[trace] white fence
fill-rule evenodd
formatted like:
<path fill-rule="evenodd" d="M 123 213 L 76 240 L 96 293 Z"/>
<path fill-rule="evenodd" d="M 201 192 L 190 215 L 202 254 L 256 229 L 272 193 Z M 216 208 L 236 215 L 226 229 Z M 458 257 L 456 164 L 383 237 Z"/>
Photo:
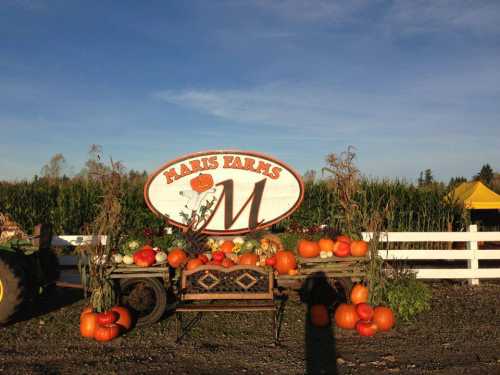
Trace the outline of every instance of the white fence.
<path fill-rule="evenodd" d="M 400 243 L 409 242 L 467 242 L 467 249 L 461 250 L 434 250 L 424 249 L 378 250 L 382 259 L 406 261 L 411 265 L 411 261 L 425 261 L 430 264 L 434 261 L 467 261 L 467 268 L 434 267 L 431 265 L 424 268 L 412 268 L 416 273 L 418 279 L 467 279 L 473 285 L 479 284 L 479 279 L 500 279 L 500 249 L 478 249 L 478 242 L 500 242 L 500 232 L 477 232 L 477 225 L 471 225 L 468 232 L 385 232 L 380 235 L 380 242 L 396 242 Z M 56 246 L 62 246 L 66 245 L 79 246 L 98 240 L 98 238 L 91 236 L 75 235 L 71 236 L 54 236 L 51 243 Z M 479 268 L 479 260 L 499 260 L 498 268 Z M 368 240 L 373 237 L 373 233 L 363 233 L 364 240 Z M 68 260 L 61 259 L 63 266 L 76 261 L 74 259 Z M 101 236 L 101 241 L 104 245 L 107 237 Z"/>
<path fill-rule="evenodd" d="M 478 249 L 478 242 L 500 242 L 500 232 L 477 232 L 477 225 L 471 225 L 468 232 L 385 232 L 380 235 L 380 242 L 397 242 L 401 243 L 408 242 L 466 242 L 468 249 L 460 250 L 435 250 L 423 249 L 379 250 L 379 254 L 383 259 L 390 260 L 413 261 L 429 261 L 428 264 L 432 261 L 458 261 L 463 260 L 467 261 L 467 268 L 452 268 L 448 267 L 434 268 L 429 267 L 412 269 L 420 279 L 467 279 L 473 285 L 479 285 L 479 279 L 491 279 L 500 278 L 500 265 L 496 268 L 479 268 L 479 260 L 498 260 L 500 264 L 500 249 Z M 373 233 L 363 233 L 364 240 L 368 240 L 373 237 Z"/>

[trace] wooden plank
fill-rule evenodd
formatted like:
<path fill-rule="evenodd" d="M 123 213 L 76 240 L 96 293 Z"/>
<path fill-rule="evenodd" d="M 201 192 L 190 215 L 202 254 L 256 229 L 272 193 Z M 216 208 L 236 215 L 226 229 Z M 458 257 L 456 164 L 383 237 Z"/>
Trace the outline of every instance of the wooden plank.
<path fill-rule="evenodd" d="M 481 268 L 476 270 L 468 269 L 458 269 L 454 268 L 448 269 L 433 269 L 427 268 L 425 269 L 411 269 L 415 272 L 418 279 L 489 279 L 500 278 L 500 269 L 490 268 Z"/>
<path fill-rule="evenodd" d="M 369 257 L 368 256 L 362 257 L 338 257 L 334 256 L 332 257 L 324 258 L 316 257 L 310 258 L 296 257 L 298 263 L 317 263 L 338 262 L 343 262 L 364 261 L 368 261 Z"/>
<path fill-rule="evenodd" d="M 113 279 L 134 278 L 153 278 L 155 277 L 160 278 L 164 278 L 168 276 L 167 274 L 161 273 L 134 273 L 118 274 L 112 273 L 109 277 Z"/>
<path fill-rule="evenodd" d="M 170 268 L 164 267 L 130 267 L 124 268 L 120 267 L 116 267 L 113 271 L 113 273 L 124 273 L 145 272 L 153 272 L 151 273 L 160 272 L 168 272 Z"/>
<path fill-rule="evenodd" d="M 272 292 L 258 293 L 249 293 L 236 292 L 232 293 L 184 293 L 180 296 L 182 300 L 191 300 L 195 301 L 206 300 L 229 299 L 236 300 L 234 299 L 249 300 L 267 300 L 271 299 L 272 300 L 274 296 Z"/>
<path fill-rule="evenodd" d="M 176 312 L 227 312 L 250 311 L 274 311 L 278 308 L 273 304 L 266 305 L 257 303 L 252 305 L 247 304 L 245 305 L 204 305 L 196 304 L 176 307 Z"/>

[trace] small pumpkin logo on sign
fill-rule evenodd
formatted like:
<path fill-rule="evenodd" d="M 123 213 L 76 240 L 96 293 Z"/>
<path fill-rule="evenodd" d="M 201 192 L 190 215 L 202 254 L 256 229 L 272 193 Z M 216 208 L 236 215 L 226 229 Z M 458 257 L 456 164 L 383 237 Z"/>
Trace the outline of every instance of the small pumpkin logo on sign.
<path fill-rule="evenodd" d="M 148 206 L 155 214 L 167 217 L 170 224 L 183 228 L 187 225 L 184 219 L 210 202 L 210 211 L 203 232 L 209 234 L 235 234 L 244 233 L 256 228 L 263 228 L 274 224 L 287 217 L 297 209 L 302 201 L 304 192 L 303 183 L 298 173 L 284 163 L 266 155 L 243 151 L 221 150 L 187 155 L 164 165 L 149 177 L 144 189 L 145 199 Z"/>

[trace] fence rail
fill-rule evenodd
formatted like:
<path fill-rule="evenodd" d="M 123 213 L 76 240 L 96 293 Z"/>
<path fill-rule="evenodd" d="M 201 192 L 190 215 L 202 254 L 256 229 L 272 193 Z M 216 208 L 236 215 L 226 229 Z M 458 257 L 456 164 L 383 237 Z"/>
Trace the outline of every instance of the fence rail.
<path fill-rule="evenodd" d="M 423 249 L 379 250 L 379 254 L 383 259 L 391 261 L 399 260 L 407 262 L 411 267 L 411 261 L 428 261 L 425 268 L 411 268 L 419 279 L 466 279 L 473 285 L 479 285 L 479 279 L 491 279 L 500 278 L 500 249 L 478 249 L 478 242 L 500 242 L 500 232 L 477 232 L 477 225 L 471 225 L 468 232 L 386 232 L 380 234 L 379 241 L 383 243 L 394 242 L 404 243 L 409 242 L 466 242 L 468 249 L 460 250 L 435 250 Z M 441 267 L 435 267 L 435 261 L 451 262 L 467 260 L 467 268 L 452 268 L 450 264 L 441 265 Z M 480 267 L 479 260 L 499 260 L 495 268 Z M 363 239 L 368 240 L 373 239 L 374 233 L 363 233 Z"/>
<path fill-rule="evenodd" d="M 500 232 L 477 232 L 477 225 L 471 225 L 468 232 L 389 232 L 381 233 L 379 239 L 381 243 L 394 242 L 402 243 L 409 242 L 467 242 L 467 249 L 461 250 L 435 250 L 423 249 L 379 250 L 379 256 L 388 261 L 403 261 L 410 266 L 412 262 L 426 262 L 425 266 L 419 264 L 418 268 L 411 268 L 419 279 L 466 279 L 473 285 L 478 285 L 480 279 L 500 279 L 500 249 L 478 249 L 478 242 L 500 242 Z M 52 241 L 53 246 L 63 246 L 68 245 L 79 246 L 99 241 L 98 237 L 94 236 L 72 235 L 62 235 L 60 236 L 53 236 Z M 497 265 L 493 268 L 480 267 L 479 260 L 484 261 L 498 261 Z M 451 263 L 459 261 L 467 261 L 467 268 L 460 268 Z M 362 234 L 365 240 L 370 240 L 375 234 L 367 232 Z M 106 244 L 106 236 L 101 236 L 100 240 L 102 244 Z M 62 263 L 68 263 L 64 259 Z M 439 262 L 439 267 L 435 264 Z"/>

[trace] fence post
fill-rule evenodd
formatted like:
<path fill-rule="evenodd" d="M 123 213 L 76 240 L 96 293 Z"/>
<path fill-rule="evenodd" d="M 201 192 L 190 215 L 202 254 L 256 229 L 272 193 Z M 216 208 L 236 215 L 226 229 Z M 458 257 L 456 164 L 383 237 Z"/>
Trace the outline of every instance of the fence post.
<path fill-rule="evenodd" d="M 478 246 L 478 242 L 476 241 L 469 241 L 467 244 L 467 248 L 472 251 L 472 258 L 468 260 L 468 268 L 471 270 L 473 275 L 476 275 L 479 268 L 479 265 L 477 256 Z M 472 285 L 479 285 L 479 279 L 477 278 L 472 278 L 470 279 L 469 280 L 469 284 Z M 477 232 L 477 225 L 470 225 L 468 229 L 469 232 Z"/>

